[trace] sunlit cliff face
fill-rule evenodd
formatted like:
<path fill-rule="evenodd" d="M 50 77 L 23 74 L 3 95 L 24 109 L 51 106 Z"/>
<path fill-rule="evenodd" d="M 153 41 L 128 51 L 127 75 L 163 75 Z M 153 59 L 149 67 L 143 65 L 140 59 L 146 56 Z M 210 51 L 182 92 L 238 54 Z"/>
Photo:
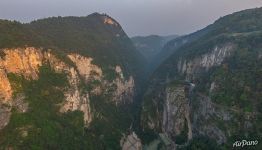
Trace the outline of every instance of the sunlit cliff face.
<path fill-rule="evenodd" d="M 7 73 L 12 73 L 16 74 L 21 75 L 28 79 L 37 79 L 38 77 L 38 70 L 39 66 L 42 66 L 43 55 L 40 51 L 33 48 L 26 48 L 26 49 L 22 51 L 19 49 L 8 50 L 6 49 L 4 50 L 5 56 L 4 58 L 0 58 L 0 69 L 1 67 L 0 74 L 0 81 L 1 79 L 0 86 L 0 97 L 5 101 L 11 100 L 13 91 L 12 90 L 11 85 L 7 77 Z"/>
<path fill-rule="evenodd" d="M 0 100 L 2 99 L 3 102 L 5 102 L 9 101 L 12 97 L 12 91 L 10 83 L 4 70 L 1 67 L 0 74 L 0 81 L 1 79 L 0 86 Z"/>
<path fill-rule="evenodd" d="M 14 99 L 13 96 L 14 88 L 13 90 L 9 79 L 8 78 L 8 74 L 11 73 L 25 77 L 28 80 L 38 80 L 39 76 L 39 69 L 44 63 L 48 63 L 55 72 L 62 73 L 66 73 L 69 84 L 69 89 L 64 91 L 65 99 L 61 107 L 60 111 L 63 112 L 78 110 L 82 111 L 84 114 L 84 120 L 86 124 L 90 123 L 92 117 L 90 113 L 89 98 L 88 94 L 83 94 L 81 89 L 79 88 L 81 83 L 81 78 L 87 81 L 92 78 L 100 79 L 102 75 L 102 71 L 98 66 L 91 64 L 92 59 L 74 54 L 68 56 L 75 64 L 76 68 L 69 65 L 57 58 L 49 51 L 44 51 L 41 49 L 31 47 L 26 48 L 10 49 L 4 49 L 5 56 L 0 61 L 1 70 L 0 71 L 0 89 L 1 103 L 7 103 L 12 107 Z"/>
<path fill-rule="evenodd" d="M 73 65 L 69 65 L 62 60 L 58 58 L 53 54 L 51 50 L 45 51 L 40 48 L 26 47 L 28 48 L 4 49 L 4 56 L 0 58 L 0 104 L 8 104 L 8 106 L 13 107 L 15 98 L 14 97 L 15 88 L 14 90 L 11 82 L 8 78 L 8 74 L 11 73 L 22 76 L 27 80 L 39 80 L 39 68 L 45 64 L 48 64 L 55 72 L 60 73 L 65 73 L 69 84 L 69 87 L 63 90 L 65 98 L 61 105 L 60 112 L 64 113 L 68 111 L 74 111 L 78 110 L 83 112 L 85 125 L 88 125 L 92 120 L 92 116 L 90 104 L 90 94 L 100 95 L 107 91 L 110 87 L 115 87 L 115 90 L 111 93 L 112 95 L 111 102 L 112 100 L 115 104 L 124 103 L 131 103 L 134 95 L 134 80 L 132 76 L 129 76 L 128 80 L 126 80 L 123 74 L 121 67 L 117 65 L 114 70 L 117 75 L 113 81 L 107 81 L 104 77 L 102 69 L 98 66 L 92 63 L 93 58 L 87 57 L 77 54 L 70 54 L 66 56 L 72 61 Z M 8 124 L 10 115 L 12 110 L 8 108 L 5 114 L 0 114 L 0 121 L 2 121 L 1 127 L 0 129 Z M 95 80 L 101 82 L 89 91 L 86 91 L 80 86 L 84 84 L 89 85 Z M 22 98 L 21 100 L 21 104 L 25 103 Z"/>
<path fill-rule="evenodd" d="M 87 58 L 77 54 L 71 54 L 67 56 L 71 59 L 72 62 L 76 64 L 77 70 L 78 70 L 80 75 L 84 77 L 86 82 L 88 82 L 88 80 L 92 77 L 94 77 L 95 80 L 101 80 L 102 74 L 102 70 L 98 66 L 94 65 L 91 63 L 93 59 L 91 58 Z"/>

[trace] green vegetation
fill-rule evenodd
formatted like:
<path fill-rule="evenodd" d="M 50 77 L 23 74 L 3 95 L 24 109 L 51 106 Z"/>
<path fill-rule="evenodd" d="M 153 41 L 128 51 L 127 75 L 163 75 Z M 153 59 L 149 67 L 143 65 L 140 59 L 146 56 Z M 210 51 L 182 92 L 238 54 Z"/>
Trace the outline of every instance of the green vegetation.
<path fill-rule="evenodd" d="M 177 58 L 182 58 L 190 60 L 191 59 L 197 57 L 210 51 L 216 46 L 222 45 L 228 43 L 236 43 L 243 46 L 247 46 L 256 44 L 258 48 L 260 45 L 257 41 L 261 38 L 262 26 L 261 27 L 262 17 L 262 8 L 256 8 L 235 13 L 221 18 L 214 23 L 203 29 L 197 32 L 184 37 L 180 37 L 167 43 L 165 47 L 168 47 L 166 51 L 173 48 L 173 52 L 167 60 L 163 62 L 161 66 L 156 70 L 155 76 L 163 77 L 165 78 L 168 74 L 171 78 L 177 75 L 177 71 L 178 70 L 174 69 L 179 59 Z M 183 40 L 189 41 L 181 45 L 181 43 Z M 180 41 L 179 47 L 176 46 L 178 41 Z M 191 37 L 195 40 L 190 40 Z"/>
<path fill-rule="evenodd" d="M 94 58 L 93 64 L 94 63 L 100 66 L 103 70 L 108 68 L 110 66 L 123 65 L 124 73 L 133 74 L 131 73 L 137 72 L 136 64 L 142 63 L 142 59 L 138 53 L 133 46 L 131 41 L 124 32 L 120 26 L 113 26 L 105 24 L 103 18 L 106 16 L 95 13 L 85 17 L 54 17 L 35 21 L 29 24 L 25 24 L 26 27 L 39 35 L 40 46 L 43 47 L 56 48 L 67 53 L 76 53 Z"/>
<path fill-rule="evenodd" d="M 219 147 L 219 149 L 231 149 L 233 140 L 242 133 L 242 139 L 249 139 L 253 137 L 261 138 L 262 129 L 261 127 L 262 123 L 261 118 L 262 94 L 262 60 L 262 8 L 256 8 L 235 13 L 221 18 L 213 24 L 197 32 L 171 41 L 165 47 L 166 52 L 171 51 L 173 54 L 158 67 L 152 78 L 152 83 L 158 82 L 160 84 L 156 84 L 147 91 L 157 91 L 159 85 L 170 86 L 177 86 L 177 80 L 194 82 L 196 86 L 193 92 L 195 97 L 191 97 L 191 102 L 194 103 L 198 95 L 206 96 L 211 98 L 212 104 L 218 109 L 229 111 L 233 119 L 228 120 L 216 117 L 215 115 L 209 120 L 203 120 L 206 124 L 218 126 L 226 135 L 228 140 L 226 144 Z M 185 76 L 185 74 L 180 74 L 177 69 L 178 63 L 181 59 L 189 61 L 196 58 L 201 58 L 201 55 L 209 53 L 216 47 L 222 47 L 230 44 L 234 47 L 229 57 L 225 58 L 221 65 L 212 67 L 208 71 L 199 64 L 198 69 L 193 75 Z M 205 139 L 201 139 L 195 138 L 189 145 L 188 149 L 217 149 L 216 144 Z M 150 92 L 149 96 L 144 98 L 144 108 L 156 108 L 160 105 L 157 99 L 161 92 Z M 178 143 L 183 143 L 184 136 L 178 136 Z M 215 83 L 214 89 L 210 90 L 211 83 Z M 171 82 L 166 85 L 167 78 Z M 147 97 L 151 97 L 148 101 Z"/>
<path fill-rule="evenodd" d="M 136 51 L 131 41 L 120 26 L 115 26 L 104 24 L 104 17 L 110 17 L 106 15 L 95 13 L 85 17 L 55 17 L 38 20 L 27 24 L 22 24 L 18 22 L 13 22 L 5 20 L 0 20 L 0 48 L 11 48 L 31 46 L 54 50 L 57 55 L 64 59 L 66 54 L 71 53 L 75 53 L 94 58 L 93 63 L 97 64 L 104 70 L 117 65 L 121 65 L 125 76 L 126 75 L 138 73 L 142 68 L 143 58 L 138 51 Z"/>
<path fill-rule="evenodd" d="M 23 76 L 21 76 L 11 73 L 10 72 L 7 76 L 11 84 L 11 86 L 14 91 L 13 96 L 14 94 L 14 98 L 18 93 L 22 93 L 24 89 L 23 89 L 24 87 L 22 86 L 26 84 L 26 81 Z"/>
<path fill-rule="evenodd" d="M 93 112 L 94 116 L 95 116 L 88 129 L 89 131 L 95 135 L 95 137 L 99 137 L 99 143 L 102 143 L 105 148 L 114 150 L 116 149 L 120 149 L 120 143 L 119 143 L 123 133 L 125 133 L 128 128 L 130 127 L 132 119 L 132 117 L 129 109 L 128 106 L 117 106 L 112 102 L 110 100 L 111 95 L 105 95 L 103 96 L 94 96 L 90 97 L 91 107 L 94 111 Z"/>
<path fill-rule="evenodd" d="M 162 115 L 159 113 L 162 113 L 164 104 L 163 97 L 155 98 L 153 97 L 157 96 L 153 94 L 158 94 L 157 92 L 151 91 L 147 93 L 146 93 L 143 98 L 142 109 L 140 114 L 141 116 L 141 124 L 140 128 L 142 128 L 142 130 L 140 130 L 136 131 L 139 136 L 141 139 L 143 144 L 148 144 L 154 140 L 158 138 L 158 133 L 161 132 L 161 125 Z M 156 126 L 152 129 L 148 127 L 148 122 L 152 123 Z M 158 90 L 156 89 L 155 89 L 156 91 Z"/>
<path fill-rule="evenodd" d="M 7 127 L 0 132 L 0 149 L 14 148 L 15 149 L 86 149 L 87 146 L 90 149 L 101 149 L 100 145 L 91 134 L 85 132 L 82 112 L 76 111 L 63 114 L 59 113 L 59 104 L 64 100 L 63 91 L 68 86 L 65 74 L 60 74 L 56 73 L 48 66 L 44 66 L 40 68 L 40 73 L 39 80 L 32 81 L 28 81 L 19 76 L 12 74 L 8 76 L 16 92 L 24 92 L 26 95 L 26 100 L 29 104 L 29 110 L 25 113 L 20 113 L 15 110 L 12 110 L 12 114 L 10 122 Z"/>
<path fill-rule="evenodd" d="M 190 141 L 188 146 L 178 149 L 181 150 L 219 150 L 222 148 L 218 146 L 215 141 L 208 139 L 210 138 L 204 137 L 199 137 L 197 138 L 196 138 Z"/>
<path fill-rule="evenodd" d="M 29 81 L 23 77 L 16 74 L 8 74 L 8 77 L 14 90 L 14 97 L 21 93 L 25 94 L 26 100 L 29 104 L 29 110 L 25 113 L 21 114 L 14 109 L 11 118 L 9 125 L 0 132 L 0 149 L 12 148 L 17 149 L 114 149 L 120 149 L 120 139 L 130 126 L 132 121 L 131 106 L 119 104 L 117 107 L 112 101 L 113 97 L 112 93 L 116 90 L 112 85 L 108 91 L 99 96 L 90 95 L 90 101 L 94 118 L 88 129 L 84 128 L 83 117 L 82 112 L 76 111 L 63 114 L 59 113 L 59 108 L 64 100 L 63 91 L 69 88 L 65 74 L 60 74 L 56 73 L 48 66 L 43 66 L 40 70 L 40 75 L 39 80 Z M 22 48 L 30 46 L 40 48 L 44 51 L 49 51 L 61 60 L 71 66 L 75 65 L 66 55 L 74 53 L 93 58 L 93 63 L 102 68 L 104 79 L 110 82 L 114 80 L 117 76 L 114 69 L 116 65 L 120 65 L 125 79 L 132 75 L 137 80 L 143 64 L 143 57 L 135 49 L 131 41 L 122 29 L 120 25 L 116 26 L 104 23 L 104 18 L 107 17 L 114 20 L 108 16 L 95 13 L 85 17 L 54 17 L 38 20 L 25 24 L 3 20 L 0 20 L 0 48 Z M 94 80 L 87 84 L 81 83 L 81 89 L 85 92 L 89 92 L 96 86 L 101 84 L 99 80 Z M 4 57 L 4 53 L 0 49 L 0 58 Z"/>
<path fill-rule="evenodd" d="M 163 36 L 153 35 L 149 35 L 151 36 L 140 36 L 132 37 L 131 39 L 133 42 L 136 48 L 147 60 L 148 61 L 156 61 L 152 59 L 158 59 L 156 55 L 161 52 L 162 49 L 165 44 L 169 41 L 178 37 L 177 35 Z"/>
<path fill-rule="evenodd" d="M 7 48 L 11 47 L 24 46 L 27 38 L 28 39 L 31 37 L 27 36 L 26 37 L 27 30 L 24 28 L 23 28 L 21 24 L 17 22 L 12 22 L 5 20 L 0 20 L 0 42 L 0 48 Z"/>
<path fill-rule="evenodd" d="M 197 91 L 208 95 L 211 82 L 215 81 L 218 87 L 211 95 L 214 102 L 228 106 L 235 106 L 240 108 L 247 112 L 252 112 L 260 108 L 255 108 L 252 104 L 261 103 L 261 82 L 262 73 L 261 72 L 262 65 L 260 59 L 261 53 L 262 32 L 261 23 L 262 17 L 261 8 L 257 8 L 236 13 L 226 16 L 220 19 L 213 24 L 204 29 L 205 33 L 197 39 L 184 45 L 180 48 L 156 71 L 156 75 L 160 78 L 166 78 L 167 74 L 171 78 L 181 78 L 176 74 L 178 74 L 176 69 L 170 69 L 175 67 L 180 57 L 181 58 L 188 60 L 198 57 L 211 51 L 215 46 L 224 45 L 228 43 L 236 45 L 232 54 L 231 57 L 226 59 L 221 66 L 212 68 L 207 72 L 204 71 L 195 75 L 194 81 L 197 83 Z M 171 70 L 167 72 L 162 70 Z"/>
<path fill-rule="evenodd" d="M 184 127 L 182 131 L 179 135 L 175 136 L 175 139 L 174 137 L 176 144 L 177 144 L 181 145 L 187 142 L 188 136 L 188 129 L 187 122 L 185 119 L 185 122 Z"/>
<path fill-rule="evenodd" d="M 0 59 L 5 57 L 5 53 L 4 52 L 0 50 Z"/>
<path fill-rule="evenodd" d="M 176 87 L 180 86 L 180 87 L 185 85 L 185 81 L 181 80 L 175 80 L 171 81 L 169 84 L 168 82 L 168 87 L 172 88 L 176 88 Z"/>
<path fill-rule="evenodd" d="M 117 74 L 114 69 L 107 69 L 105 72 L 106 76 L 105 74 L 105 79 L 112 82 L 117 76 Z"/>
<path fill-rule="evenodd" d="M 144 129 L 143 132 L 138 132 L 139 137 L 141 138 L 142 142 L 143 145 L 147 145 L 151 143 L 153 141 L 157 139 L 158 139 L 158 133 L 152 129 Z"/>
<path fill-rule="evenodd" d="M 228 106 L 236 105 L 242 108 L 246 111 L 252 111 L 252 103 L 257 103 L 261 102 L 261 97 L 259 93 L 262 87 L 261 83 L 262 69 L 262 64 L 258 57 L 261 52 L 259 48 L 260 44 L 262 40 L 261 36 L 257 37 L 252 37 L 252 42 L 250 37 L 243 39 L 239 41 L 240 45 L 237 49 L 234 55 L 226 61 L 224 65 L 214 70 L 214 73 L 211 74 L 213 80 L 219 83 L 219 89 L 213 93 L 213 100 L 219 103 L 225 104 Z"/>

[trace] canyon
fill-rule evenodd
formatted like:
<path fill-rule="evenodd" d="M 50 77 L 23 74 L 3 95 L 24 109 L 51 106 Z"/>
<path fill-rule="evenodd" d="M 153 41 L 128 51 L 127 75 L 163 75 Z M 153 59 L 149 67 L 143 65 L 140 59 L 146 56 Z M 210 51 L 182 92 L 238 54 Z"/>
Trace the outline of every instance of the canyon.
<path fill-rule="evenodd" d="M 105 14 L 94 13 L 84 17 L 52 17 L 23 24 L 18 22 L 6 21 L 0 21 L 0 37 L 6 42 L 0 42 L 0 149 L 121 149 L 125 150 L 160 149 L 231 149 L 235 140 L 241 141 L 241 138 L 252 140 L 261 138 L 261 79 L 261 53 L 262 30 L 261 22 L 262 14 L 261 7 L 234 13 L 219 19 L 212 24 L 194 33 L 177 37 L 176 35 L 168 37 L 153 36 L 129 38 L 116 20 Z"/>

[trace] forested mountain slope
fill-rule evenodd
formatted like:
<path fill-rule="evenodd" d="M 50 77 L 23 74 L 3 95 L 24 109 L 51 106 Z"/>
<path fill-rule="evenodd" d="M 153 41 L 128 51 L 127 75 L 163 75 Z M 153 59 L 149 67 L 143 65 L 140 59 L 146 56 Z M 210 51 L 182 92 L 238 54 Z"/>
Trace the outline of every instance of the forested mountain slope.
<path fill-rule="evenodd" d="M 144 63 L 144 59 L 134 47 L 131 41 L 125 33 L 118 22 L 107 15 L 95 13 L 85 17 L 54 17 L 39 20 L 26 24 L 4 20 L 0 20 L 0 140 L 0 149 L 104 149 L 120 149 L 121 145 L 125 144 L 125 138 L 121 139 L 125 134 L 129 135 L 128 130 L 131 125 L 133 118 L 131 111 L 132 107 L 133 99 L 136 94 L 139 78 L 139 73 Z"/>
<path fill-rule="evenodd" d="M 155 60 L 152 60 L 158 53 L 160 53 L 164 45 L 171 40 L 175 39 L 179 36 L 178 35 L 162 36 L 154 35 L 150 35 L 148 36 L 136 36 L 131 38 L 136 48 L 140 53 L 144 55 L 144 56 L 150 64 L 150 62 Z"/>
<path fill-rule="evenodd" d="M 197 147 L 201 149 L 212 149 L 219 148 L 231 149 L 234 142 L 238 140 L 260 140 L 262 136 L 261 120 L 262 92 L 262 65 L 261 61 L 262 57 L 262 8 L 257 8 L 241 11 L 221 18 L 211 25 L 200 31 L 202 34 L 178 47 L 173 47 L 173 54 L 158 67 L 151 79 L 150 85 L 144 95 L 141 116 L 141 125 L 143 129 L 144 142 L 150 141 L 159 133 L 163 133 L 173 142 L 172 147 L 193 149 Z M 186 37 L 194 37 L 197 32 Z M 172 48 L 169 42 L 166 47 Z M 256 148 L 262 147 L 260 143 Z"/>

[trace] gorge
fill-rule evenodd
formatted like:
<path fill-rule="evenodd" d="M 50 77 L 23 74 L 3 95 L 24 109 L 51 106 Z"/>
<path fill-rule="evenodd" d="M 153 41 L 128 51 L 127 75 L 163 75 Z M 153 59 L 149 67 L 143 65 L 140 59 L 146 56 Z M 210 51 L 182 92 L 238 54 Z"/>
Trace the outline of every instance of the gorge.
<path fill-rule="evenodd" d="M 105 14 L 94 13 L 84 17 L 53 17 L 37 20 L 30 23 L 21 23 L 14 21 L 0 20 L 0 149 L 92 149 L 96 150 L 109 149 L 137 150 L 202 149 L 232 149 L 233 142 L 244 140 L 260 140 L 262 136 L 261 120 L 262 92 L 262 8 L 255 8 L 234 13 L 221 18 L 205 28 L 190 34 L 181 36 L 174 35 L 165 37 L 155 36 L 129 38 L 116 20 Z M 261 144 L 254 147 L 254 149 L 262 149 Z"/>

